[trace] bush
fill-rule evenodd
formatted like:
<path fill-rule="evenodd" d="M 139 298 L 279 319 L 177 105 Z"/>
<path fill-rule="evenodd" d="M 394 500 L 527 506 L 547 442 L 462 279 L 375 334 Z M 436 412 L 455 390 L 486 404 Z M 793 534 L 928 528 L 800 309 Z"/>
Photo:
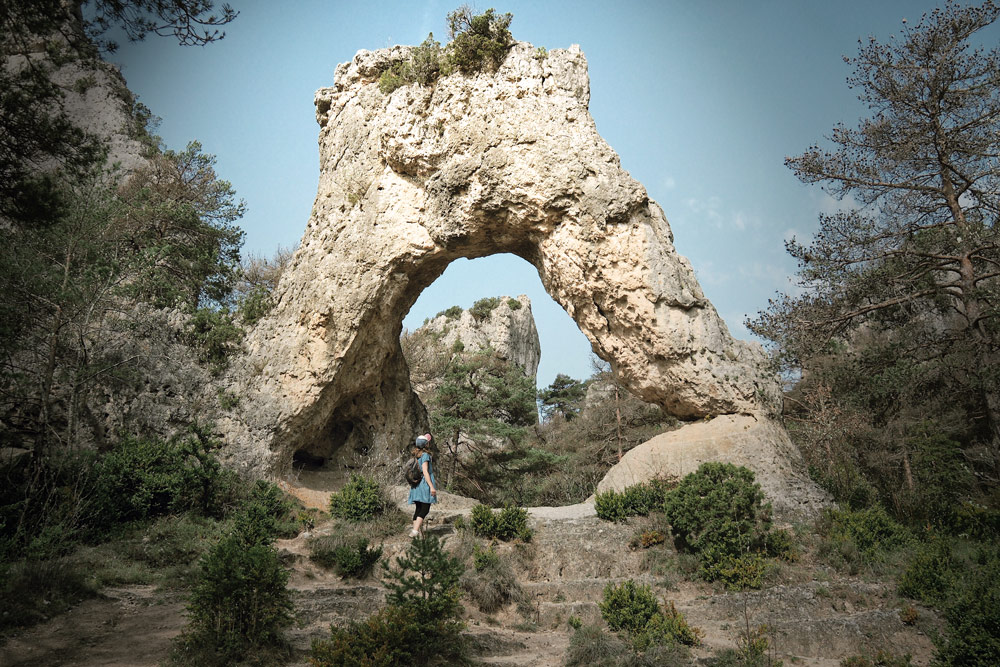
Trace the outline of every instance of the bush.
<path fill-rule="evenodd" d="M 921 601 L 932 606 L 940 606 L 948 597 L 957 580 L 958 561 L 953 556 L 949 543 L 942 539 L 935 539 L 931 543 L 923 545 L 914 555 L 898 579 L 897 588 L 900 595 Z"/>
<path fill-rule="evenodd" d="M 837 553 L 851 566 L 868 565 L 884 561 L 888 554 L 912 543 L 912 535 L 906 528 L 892 519 L 880 505 L 860 510 L 828 510 L 820 527 L 831 544 L 823 546 L 824 551 Z"/>
<path fill-rule="evenodd" d="M 310 559 L 325 568 L 333 568 L 342 577 L 362 578 L 370 574 L 374 566 L 382 556 L 383 551 L 381 547 L 370 548 L 367 539 L 360 538 L 346 543 L 342 542 L 329 546 L 319 542 L 310 543 L 311 551 Z"/>
<path fill-rule="evenodd" d="M 638 634 L 646 627 L 653 615 L 659 612 L 659 605 L 648 585 L 638 586 L 630 579 L 619 585 L 608 583 L 604 590 L 603 598 L 599 605 L 602 617 L 611 629 L 615 631 L 623 630 L 632 635 Z"/>
<path fill-rule="evenodd" d="M 726 463 L 709 462 L 701 465 L 697 471 L 686 476 L 675 489 L 668 494 L 664 506 L 664 512 L 680 547 L 697 554 L 701 563 L 701 576 L 710 582 L 718 577 L 733 559 L 740 559 L 755 551 L 764 551 L 770 531 L 770 506 L 763 503 L 764 496 L 751 471 L 745 468 Z"/>
<path fill-rule="evenodd" d="M 460 71 L 464 73 L 472 73 L 488 69 L 496 70 L 502 63 L 513 41 L 509 28 L 512 18 L 512 14 L 497 15 L 492 7 L 481 15 L 473 15 L 472 10 L 466 4 L 447 15 L 447 19 L 451 41 L 446 48 L 446 69 Z"/>
<path fill-rule="evenodd" d="M 240 483 L 233 473 L 223 469 L 212 452 L 219 446 L 202 427 L 194 425 L 187 437 L 167 441 L 126 437 L 114 444 L 113 449 L 104 455 L 95 467 L 94 511 L 97 525 L 106 529 L 118 524 L 161 516 L 193 508 L 208 516 L 221 516 L 234 502 Z"/>
<path fill-rule="evenodd" d="M 198 360 L 202 363 L 209 365 L 214 375 L 220 373 L 228 366 L 230 356 L 238 351 L 244 336 L 244 331 L 234 323 L 232 314 L 226 308 L 218 309 L 202 307 L 194 311 L 186 325 L 184 339 L 186 343 L 198 350 Z"/>
<path fill-rule="evenodd" d="M 650 482 L 628 486 L 620 493 L 613 490 L 609 490 L 599 494 L 595 497 L 595 509 L 599 518 L 610 521 L 621 522 L 632 516 L 646 516 L 652 511 L 660 510 L 674 485 L 664 480 L 651 480 Z"/>
<path fill-rule="evenodd" d="M 512 602 L 521 602 L 524 596 L 520 585 L 509 563 L 498 555 L 492 547 L 481 549 L 477 547 L 473 555 L 474 565 L 474 572 L 466 572 L 460 579 L 461 586 L 476 603 L 480 611 L 492 614 Z"/>
<path fill-rule="evenodd" d="M 946 625 L 943 635 L 934 640 L 938 649 L 934 665 L 983 667 L 1000 664 L 1000 556 L 995 545 L 990 545 L 976 552 L 969 563 L 963 563 L 960 575 L 946 601 L 942 603 Z"/>
<path fill-rule="evenodd" d="M 678 645 L 695 646 L 700 643 L 700 631 L 690 626 L 683 615 L 677 611 L 672 601 L 667 609 L 654 613 L 645 626 L 633 636 L 633 647 L 639 651 L 645 651 L 654 646 L 674 646 Z"/>
<path fill-rule="evenodd" d="M 896 656 L 890 652 L 879 650 L 874 656 L 862 655 L 852 656 L 844 659 L 840 662 L 841 667 L 908 667 L 912 664 L 910 655 Z"/>
<path fill-rule="evenodd" d="M 665 542 L 666 537 L 660 530 L 647 530 L 635 535 L 628 545 L 633 549 L 647 549 L 651 547 Z"/>
<path fill-rule="evenodd" d="M 353 474 L 341 492 L 331 494 L 330 503 L 330 512 L 335 517 L 354 522 L 370 521 L 385 512 L 386 502 L 383 496 L 380 485 L 373 479 L 361 475 Z"/>
<path fill-rule="evenodd" d="M 485 539 L 498 539 L 504 541 L 519 539 L 525 542 L 530 541 L 533 532 L 528 525 L 528 514 L 524 508 L 512 507 L 507 507 L 497 513 L 487 506 L 480 504 L 473 507 L 470 518 L 470 524 L 474 534 Z"/>
<path fill-rule="evenodd" d="M 477 300 L 469 310 L 470 314 L 474 316 L 477 319 L 484 319 L 490 316 L 493 310 L 500 305 L 500 297 L 488 297 Z"/>
<path fill-rule="evenodd" d="M 616 636 L 608 634 L 599 625 L 585 625 L 577 629 L 571 637 L 566 662 L 567 667 L 610 667 L 618 665 L 620 657 L 629 651 L 628 646 Z"/>
<path fill-rule="evenodd" d="M 461 624 L 453 620 L 434 618 L 422 618 L 414 608 L 390 605 L 361 622 L 354 622 L 343 628 L 332 627 L 330 640 L 313 640 L 309 663 L 314 667 L 352 667 L 363 665 L 386 667 L 408 667 L 412 665 L 439 664 L 464 664 L 464 646 L 460 636 Z"/>
<path fill-rule="evenodd" d="M 457 620 L 460 611 L 458 582 L 464 568 L 458 560 L 444 553 L 436 536 L 428 536 L 412 540 L 406 553 L 397 559 L 395 567 L 386 566 L 389 605 L 363 622 L 350 624 L 344 628 L 332 627 L 330 639 L 313 641 L 310 663 L 315 667 L 370 665 L 404 667 L 417 664 L 455 664 L 462 663 L 465 650 L 460 635 L 463 625 Z"/>
<path fill-rule="evenodd" d="M 437 313 L 435 318 L 439 317 L 444 316 L 448 319 L 455 319 L 459 318 L 464 311 L 462 307 L 457 305 L 455 305 Z"/>
<path fill-rule="evenodd" d="M 386 586 L 389 591 L 388 599 L 391 604 L 415 609 L 420 619 L 433 618 L 447 619 L 456 618 L 460 610 L 459 600 L 460 594 L 458 583 L 465 568 L 460 561 L 444 552 L 436 536 L 426 536 L 412 540 L 406 553 L 397 559 L 395 567 L 386 567 Z"/>
<path fill-rule="evenodd" d="M 252 511 L 243 515 L 234 528 L 201 562 L 201 574 L 188 602 L 189 623 L 179 641 L 178 659 L 205 664 L 231 664 L 263 649 L 284 646 L 282 631 L 293 621 L 291 596 L 286 588 L 288 576 L 271 541 L 270 524 L 260 519 L 267 514 Z"/>

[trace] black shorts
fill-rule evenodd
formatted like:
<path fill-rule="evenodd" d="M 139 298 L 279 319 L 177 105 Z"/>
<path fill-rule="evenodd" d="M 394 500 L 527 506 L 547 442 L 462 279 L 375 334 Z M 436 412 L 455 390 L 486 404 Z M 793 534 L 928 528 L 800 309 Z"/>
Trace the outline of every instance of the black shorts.
<path fill-rule="evenodd" d="M 418 518 L 425 518 L 429 511 L 431 504 L 418 501 L 414 501 L 415 507 L 413 518 L 414 520 Z"/>

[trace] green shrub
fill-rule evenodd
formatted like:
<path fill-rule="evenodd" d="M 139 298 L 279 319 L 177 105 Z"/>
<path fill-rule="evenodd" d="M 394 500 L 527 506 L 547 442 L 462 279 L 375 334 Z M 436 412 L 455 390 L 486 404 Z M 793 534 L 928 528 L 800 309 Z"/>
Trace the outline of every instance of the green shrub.
<path fill-rule="evenodd" d="M 452 619 L 424 618 L 413 608 L 395 605 L 389 605 L 364 621 L 351 623 L 346 627 L 333 627 L 329 640 L 313 640 L 309 663 L 314 667 L 353 667 L 364 665 L 383 667 L 408 667 L 412 665 L 439 664 L 464 664 L 464 645 L 460 636 L 462 624 Z"/>
<path fill-rule="evenodd" d="M 877 505 L 869 508 L 858 510 L 828 510 L 823 520 L 821 529 L 831 544 L 824 547 L 825 551 L 834 550 L 849 563 L 868 565 L 884 561 L 888 554 L 912 543 L 912 535 L 906 528 L 891 518 L 881 506 Z"/>
<path fill-rule="evenodd" d="M 462 307 L 457 305 L 455 305 L 437 313 L 436 317 L 444 316 L 448 319 L 455 319 L 459 318 L 464 311 Z"/>
<path fill-rule="evenodd" d="M 603 598 L 599 605 L 602 617 L 611 629 L 615 631 L 623 630 L 632 635 L 638 634 L 644 629 L 654 614 L 659 613 L 659 605 L 648 584 L 639 586 L 630 579 L 619 585 L 608 583 L 604 590 Z"/>
<path fill-rule="evenodd" d="M 701 576 L 708 581 L 721 581 L 730 590 L 756 590 L 763 587 L 766 575 L 770 568 L 769 563 L 760 552 L 748 552 L 735 557 L 727 554 L 707 558 L 702 562 Z"/>
<path fill-rule="evenodd" d="M 474 565 L 474 572 L 467 572 L 460 578 L 460 585 L 477 605 L 480 611 L 492 614 L 512 602 L 521 602 L 524 597 L 522 589 L 508 561 L 496 553 L 492 547 L 481 549 L 476 547 L 473 557 Z"/>
<path fill-rule="evenodd" d="M 397 63 L 395 65 L 382 72 L 379 78 L 379 90 L 386 95 L 390 94 L 395 90 L 407 84 L 407 82 L 403 75 L 402 69 Z"/>
<path fill-rule="evenodd" d="M 389 591 L 388 600 L 391 604 L 416 609 L 419 618 L 457 618 L 460 608 L 459 600 L 460 594 L 458 583 L 465 568 L 460 561 L 444 552 L 436 536 L 426 536 L 412 540 L 406 553 L 398 558 L 394 567 L 386 566 L 386 587 Z"/>
<path fill-rule="evenodd" d="M 674 646 L 678 645 L 695 646 L 700 643 L 700 631 L 690 626 L 683 614 L 677 611 L 672 601 L 667 609 L 654 613 L 644 627 L 633 636 L 633 647 L 639 651 L 645 651 L 654 646 Z"/>
<path fill-rule="evenodd" d="M 525 542 L 530 541 L 533 533 L 528 524 L 528 514 L 524 508 L 508 507 L 496 512 L 484 505 L 480 504 L 473 507 L 470 517 L 470 524 L 474 534 L 485 539 L 497 539 L 505 541 L 519 539 Z"/>
<path fill-rule="evenodd" d="M 325 568 L 333 568 L 342 577 L 362 578 L 367 576 L 381 557 L 383 552 L 382 547 L 370 547 L 367 539 L 359 538 L 348 542 L 342 542 L 328 546 L 321 543 L 310 544 L 311 550 L 310 559 Z"/>
<path fill-rule="evenodd" d="M 94 513 L 96 517 L 96 524 L 106 529 L 117 524 L 156 517 L 189 509 L 195 509 L 208 516 L 220 516 L 233 505 L 241 483 L 233 473 L 222 468 L 212 452 L 219 446 L 202 427 L 194 425 L 188 436 L 167 441 L 126 437 L 116 442 L 113 448 L 101 458 L 95 467 Z"/>
<path fill-rule="evenodd" d="M 611 490 L 595 495 L 595 509 L 599 518 L 610 521 L 621 522 L 632 516 L 646 516 L 652 511 L 660 510 L 674 485 L 664 480 L 653 480 L 649 482 L 628 486 L 621 493 Z"/>
<path fill-rule="evenodd" d="M 201 574 L 188 602 L 188 625 L 179 640 L 178 659 L 191 663 L 214 664 L 228 664 L 245 658 L 263 649 L 285 646 L 281 631 L 293 621 L 291 596 L 286 587 L 289 576 L 271 542 L 270 524 L 262 519 L 266 514 L 252 511 L 243 515 L 234 528 L 201 562 Z"/>
<path fill-rule="evenodd" d="M 610 490 L 596 494 L 594 503 L 597 516 L 601 519 L 614 522 L 625 522 L 629 515 L 626 510 L 624 500 L 621 494 L 613 490 Z"/>
<path fill-rule="evenodd" d="M 182 472 L 183 460 L 178 448 L 170 442 L 126 437 L 116 443 L 112 449 L 102 457 L 96 468 L 96 512 L 105 526 L 164 515 L 175 509 L 181 509 L 183 480 Z"/>
<path fill-rule="evenodd" d="M 697 554 L 701 563 L 701 576 L 710 581 L 719 576 L 730 559 L 739 559 L 752 552 L 765 550 L 770 530 L 770 506 L 763 503 L 764 495 L 750 470 L 727 463 L 708 462 L 701 465 L 697 471 L 686 476 L 673 491 L 667 494 L 664 511 L 679 547 Z"/>
<path fill-rule="evenodd" d="M 897 586 L 900 595 L 921 601 L 932 606 L 940 606 L 948 597 L 957 580 L 958 560 L 954 558 L 949 543 L 943 539 L 936 539 L 928 544 L 923 545 L 914 555 L 898 579 Z"/>
<path fill-rule="evenodd" d="M 935 665 L 984 667 L 1000 664 L 1000 556 L 994 544 L 987 549 L 980 550 L 964 570 L 962 579 L 954 588 L 952 593 L 944 604 L 945 632 L 934 641 L 938 650 L 935 656 Z"/>
<path fill-rule="evenodd" d="M 515 310 L 519 310 L 522 306 L 521 302 L 517 299 L 513 298 L 508 298 L 507 303 L 508 307 L 513 311 Z"/>
<path fill-rule="evenodd" d="M 220 373 L 228 366 L 229 358 L 238 351 L 244 336 L 244 331 L 234 323 L 232 314 L 225 308 L 220 309 L 201 307 L 194 311 L 186 325 L 184 338 L 185 342 L 198 350 L 198 359 L 201 363 L 208 364 L 214 374 Z"/>
<path fill-rule="evenodd" d="M 490 316 L 492 312 L 500 303 L 500 297 L 487 297 L 477 300 L 469 310 L 470 313 L 477 319 L 484 319 Z"/>
<path fill-rule="evenodd" d="M 896 656 L 890 652 L 879 650 L 874 656 L 864 655 L 851 656 L 841 661 L 841 667 L 910 667 L 912 663 L 910 655 Z"/>
<path fill-rule="evenodd" d="M 467 4 L 447 14 L 447 19 L 451 41 L 446 48 L 446 69 L 460 71 L 464 73 L 473 73 L 487 69 L 496 70 L 502 63 L 513 41 L 509 28 L 512 18 L 510 13 L 499 15 L 491 8 L 482 14 L 475 16 Z"/>
<path fill-rule="evenodd" d="M 259 321 L 270 312 L 274 305 L 274 301 L 271 288 L 265 285 L 258 285 L 243 295 L 239 303 L 237 311 L 243 323 L 248 326 L 252 326 Z"/>
<path fill-rule="evenodd" d="M 341 492 L 331 494 L 330 503 L 330 512 L 335 517 L 354 522 L 369 521 L 384 513 L 386 508 L 386 503 L 379 484 L 371 478 L 360 475 L 353 474 Z"/>

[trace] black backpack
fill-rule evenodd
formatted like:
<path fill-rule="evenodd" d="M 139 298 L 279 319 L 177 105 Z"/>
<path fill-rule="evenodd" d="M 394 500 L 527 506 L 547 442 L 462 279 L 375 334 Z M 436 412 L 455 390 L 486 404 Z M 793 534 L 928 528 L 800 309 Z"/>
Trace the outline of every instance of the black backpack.
<path fill-rule="evenodd" d="M 403 466 L 403 476 L 411 488 L 416 488 L 423 479 L 423 473 L 419 459 L 415 457 L 411 457 Z"/>

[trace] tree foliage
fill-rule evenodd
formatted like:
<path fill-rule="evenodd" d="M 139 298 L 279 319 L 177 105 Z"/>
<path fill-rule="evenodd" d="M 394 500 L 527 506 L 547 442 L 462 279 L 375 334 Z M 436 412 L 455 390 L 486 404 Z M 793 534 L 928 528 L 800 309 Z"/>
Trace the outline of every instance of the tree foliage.
<path fill-rule="evenodd" d="M 448 46 L 448 64 L 453 68 L 466 73 L 475 72 L 485 69 L 496 70 L 502 63 L 513 40 L 509 28 L 513 15 L 509 13 L 497 14 L 492 7 L 482 14 L 476 15 L 468 5 L 463 5 L 447 15 L 450 42 Z"/>
<path fill-rule="evenodd" d="M 581 411 L 579 403 L 586 394 L 586 385 L 560 372 L 550 385 L 538 392 L 538 398 L 541 402 L 541 409 L 544 419 L 548 420 L 558 415 L 569 421 Z"/>
<path fill-rule="evenodd" d="M 814 436 L 854 427 L 856 436 L 843 449 L 834 435 L 814 457 L 821 475 L 839 475 L 834 466 L 873 472 L 871 465 L 893 470 L 885 483 L 919 496 L 919 478 L 914 472 L 915 439 L 931 424 L 955 444 L 937 452 L 947 460 L 964 457 L 983 484 L 994 485 L 1000 475 L 1000 348 L 1000 248 L 996 221 L 1000 210 L 1000 50 L 975 47 L 976 39 L 999 18 L 1000 10 L 993 2 L 965 8 L 948 1 L 886 44 L 871 38 L 849 62 L 855 70 L 849 82 L 872 113 L 855 127 L 835 126 L 827 147 L 814 146 L 785 162 L 803 182 L 820 184 L 845 203 L 842 211 L 820 216 L 820 229 L 811 243 L 788 242 L 788 251 L 799 261 L 800 293 L 778 297 L 748 327 L 771 342 L 784 368 L 803 374 L 797 396 L 807 430 Z M 954 465 L 956 489 L 969 484 Z M 892 498 L 902 511 L 908 503 Z"/>
<path fill-rule="evenodd" d="M 452 354 L 429 403 L 431 424 L 446 448 L 438 474 L 444 476 L 445 484 L 482 501 L 494 504 L 516 501 L 518 482 L 527 472 L 553 464 L 552 457 L 523 446 L 527 428 L 537 421 L 532 381 L 520 367 L 497 357 L 493 350 L 487 348 L 471 352 L 458 351 Z"/>

